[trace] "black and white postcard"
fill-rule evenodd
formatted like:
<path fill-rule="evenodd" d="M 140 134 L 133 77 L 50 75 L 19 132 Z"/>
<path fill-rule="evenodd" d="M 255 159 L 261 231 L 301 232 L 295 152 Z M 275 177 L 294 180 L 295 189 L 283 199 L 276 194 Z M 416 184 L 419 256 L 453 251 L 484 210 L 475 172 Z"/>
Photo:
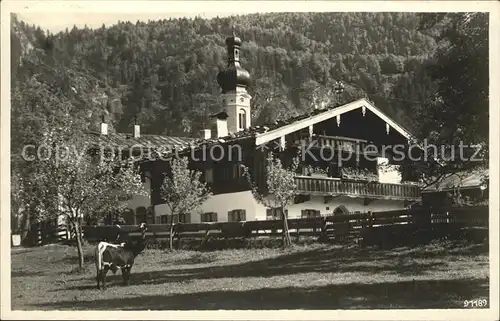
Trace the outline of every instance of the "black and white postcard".
<path fill-rule="evenodd" d="M 2 319 L 84 319 L 379 320 L 498 320 L 499 111 L 499 4 L 494 1 L 267 1 L 2 1 L 2 42 L 1 143 Z"/>

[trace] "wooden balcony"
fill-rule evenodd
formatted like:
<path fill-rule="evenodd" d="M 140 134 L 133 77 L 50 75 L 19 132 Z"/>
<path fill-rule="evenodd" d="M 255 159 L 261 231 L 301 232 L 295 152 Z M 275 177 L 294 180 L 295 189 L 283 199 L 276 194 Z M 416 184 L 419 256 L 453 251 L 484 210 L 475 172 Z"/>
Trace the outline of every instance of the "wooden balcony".
<path fill-rule="evenodd" d="M 376 154 L 376 150 L 372 148 L 365 148 L 369 145 L 372 144 L 366 140 L 343 137 L 334 136 L 316 135 L 316 134 L 311 137 L 304 138 L 297 142 L 298 143 L 307 146 L 312 143 L 314 144 L 312 148 L 330 148 L 336 151 L 343 151 L 353 153 L 357 152 L 358 150 L 362 153 L 368 154 Z"/>
<path fill-rule="evenodd" d="M 365 182 L 348 182 L 334 179 L 311 177 L 296 177 L 295 181 L 300 192 L 309 195 L 325 195 L 338 196 L 343 195 L 369 198 L 376 199 L 409 200 L 420 200 L 420 187 L 415 185 L 405 184 L 394 184 L 373 182 L 369 183 Z"/>

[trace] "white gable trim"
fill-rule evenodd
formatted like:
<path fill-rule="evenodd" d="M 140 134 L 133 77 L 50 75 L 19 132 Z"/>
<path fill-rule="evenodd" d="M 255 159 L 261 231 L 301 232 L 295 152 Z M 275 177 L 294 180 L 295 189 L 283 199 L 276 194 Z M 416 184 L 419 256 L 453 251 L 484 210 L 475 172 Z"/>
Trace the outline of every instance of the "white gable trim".
<path fill-rule="evenodd" d="M 321 122 L 356 109 L 364 107 L 371 111 L 376 115 L 383 120 L 403 136 L 409 140 L 412 136 L 409 132 L 395 122 L 365 99 L 363 98 L 347 104 L 309 117 L 267 132 L 256 135 L 256 145 L 260 145 L 276 139 L 307 127 Z"/>

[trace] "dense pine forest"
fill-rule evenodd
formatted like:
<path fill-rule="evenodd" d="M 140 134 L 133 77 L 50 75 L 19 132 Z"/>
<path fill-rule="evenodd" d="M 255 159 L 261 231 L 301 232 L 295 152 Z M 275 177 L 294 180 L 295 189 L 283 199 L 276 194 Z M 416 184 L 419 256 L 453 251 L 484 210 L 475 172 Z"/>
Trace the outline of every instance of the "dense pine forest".
<path fill-rule="evenodd" d="M 340 99 L 346 102 L 361 97 L 368 97 L 378 107 L 411 129 L 413 109 L 420 104 L 434 91 L 435 84 L 427 74 L 426 65 L 430 63 L 437 43 L 432 33 L 433 29 L 419 31 L 420 16 L 410 13 L 271 13 L 209 19 L 176 19 L 142 22 L 124 22 L 95 29 L 75 27 L 56 34 L 45 32 L 38 27 L 25 24 L 14 16 L 12 20 L 12 90 L 20 89 L 26 80 L 39 73 L 57 83 L 60 90 L 68 97 L 78 92 L 82 117 L 94 128 L 104 111 L 117 132 L 130 132 L 134 119 L 141 123 L 143 133 L 187 136 L 192 135 L 205 126 L 206 116 L 220 108 L 216 75 L 226 62 L 225 38 L 232 33 L 232 25 L 243 42 L 242 50 L 243 66 L 252 74 L 252 116 L 254 124 L 266 123 L 337 103 L 333 88 L 336 81 L 341 80 L 347 87 Z M 103 110 L 91 110 L 89 100 L 99 99 Z M 97 94 L 84 96 L 93 91 Z"/>

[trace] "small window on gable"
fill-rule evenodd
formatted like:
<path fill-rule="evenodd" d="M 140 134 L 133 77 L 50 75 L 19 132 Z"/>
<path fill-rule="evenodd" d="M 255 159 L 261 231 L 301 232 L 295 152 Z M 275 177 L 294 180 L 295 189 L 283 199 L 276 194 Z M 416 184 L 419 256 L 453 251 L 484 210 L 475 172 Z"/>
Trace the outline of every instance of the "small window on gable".
<path fill-rule="evenodd" d="M 246 111 L 244 109 L 240 109 L 238 113 L 238 128 L 241 130 L 246 129 Z"/>
<path fill-rule="evenodd" d="M 238 163 L 234 163 L 236 164 L 232 164 L 232 179 L 238 179 L 243 176 L 244 172 L 243 167 L 244 166 Z"/>
<path fill-rule="evenodd" d="M 208 185 L 209 184 L 213 183 L 213 169 L 211 168 L 205 170 L 205 181 Z"/>

